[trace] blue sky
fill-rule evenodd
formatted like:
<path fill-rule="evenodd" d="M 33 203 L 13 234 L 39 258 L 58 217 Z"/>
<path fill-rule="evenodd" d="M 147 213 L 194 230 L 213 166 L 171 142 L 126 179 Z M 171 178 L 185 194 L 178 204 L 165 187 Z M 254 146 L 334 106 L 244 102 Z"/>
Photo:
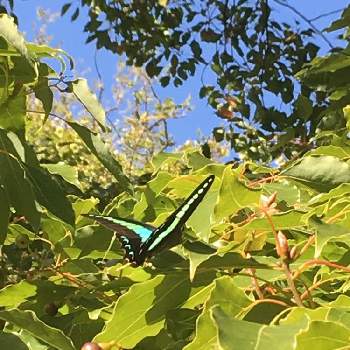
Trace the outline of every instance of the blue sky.
<path fill-rule="evenodd" d="M 193 110 L 184 118 L 172 121 L 169 125 L 170 131 L 178 145 L 188 139 L 195 139 L 200 129 L 203 135 L 208 135 L 215 126 L 224 125 L 223 121 L 217 117 L 213 111 L 204 100 L 199 99 L 198 94 L 200 86 L 200 78 L 201 68 L 195 76 L 186 81 L 183 86 L 176 88 L 169 86 L 165 88 L 157 85 L 156 89 L 157 93 L 161 98 L 171 97 L 177 102 L 181 102 L 191 94 Z M 76 21 L 72 23 L 68 15 L 58 19 L 47 27 L 47 33 L 53 36 L 52 46 L 58 46 L 65 50 L 74 58 L 77 72 L 84 74 L 92 87 L 97 78 L 97 74 L 94 68 L 94 58 L 95 48 L 94 43 L 85 44 L 86 34 L 82 31 L 85 21 L 83 15 Z M 36 12 L 39 7 L 49 9 L 53 12 L 59 12 L 61 8 L 68 0 L 45 1 L 41 0 L 16 0 L 15 5 L 15 12 L 18 16 L 20 21 L 20 30 L 26 33 L 27 40 L 32 40 L 38 27 L 36 20 Z M 313 18 L 322 14 L 349 6 L 349 0 L 289 0 L 289 4 L 293 6 L 307 18 Z M 106 91 L 105 98 L 111 102 L 111 90 L 117 62 L 120 57 L 103 50 L 99 50 L 98 55 L 99 66 Z M 290 22 L 294 15 L 290 10 L 270 1 L 276 12 L 279 20 Z M 323 29 L 341 14 L 336 14 L 313 22 L 318 28 Z M 329 48 L 319 36 L 316 41 L 321 48 L 321 53 L 325 53 Z M 336 39 L 336 34 L 326 35 L 333 43 Z M 300 19 L 301 24 L 304 20 Z"/>

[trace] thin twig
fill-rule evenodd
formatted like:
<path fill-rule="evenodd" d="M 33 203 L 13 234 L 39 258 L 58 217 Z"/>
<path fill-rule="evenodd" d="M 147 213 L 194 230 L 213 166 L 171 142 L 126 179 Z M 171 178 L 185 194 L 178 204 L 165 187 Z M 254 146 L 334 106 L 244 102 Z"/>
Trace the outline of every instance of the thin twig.
<path fill-rule="evenodd" d="M 308 23 L 313 30 L 320 36 L 321 36 L 324 41 L 329 45 L 329 47 L 333 49 L 334 47 L 332 44 L 322 32 L 306 17 L 299 11 L 295 8 L 287 3 L 285 3 L 279 0 L 272 0 L 274 1 L 280 5 L 288 8 L 293 12 L 295 13 L 307 23 Z"/>
<path fill-rule="evenodd" d="M 316 21 L 324 17 L 328 17 L 329 16 L 343 11 L 345 9 L 344 8 L 336 10 L 320 15 L 313 18 L 309 19 L 310 22 Z"/>

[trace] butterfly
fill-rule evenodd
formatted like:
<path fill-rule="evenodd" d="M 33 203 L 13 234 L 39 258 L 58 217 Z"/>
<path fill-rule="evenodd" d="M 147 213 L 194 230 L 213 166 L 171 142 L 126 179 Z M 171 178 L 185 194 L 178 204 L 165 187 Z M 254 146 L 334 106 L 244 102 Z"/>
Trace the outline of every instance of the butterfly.
<path fill-rule="evenodd" d="M 115 232 L 121 243 L 126 253 L 125 256 L 131 263 L 138 265 L 142 265 L 146 259 L 152 256 L 157 252 L 175 245 L 179 242 L 183 226 L 190 217 L 202 200 L 210 188 L 216 176 L 210 175 L 194 190 L 181 206 L 174 211 L 165 221 L 161 226 L 155 227 L 132 220 L 122 218 L 89 214 L 83 215 L 92 219 Z"/>

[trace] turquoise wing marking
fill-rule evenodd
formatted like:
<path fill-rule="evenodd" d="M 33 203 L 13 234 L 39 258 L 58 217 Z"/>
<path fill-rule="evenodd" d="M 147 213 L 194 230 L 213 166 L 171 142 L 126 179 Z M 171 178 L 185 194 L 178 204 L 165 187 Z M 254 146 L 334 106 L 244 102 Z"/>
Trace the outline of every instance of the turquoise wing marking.
<path fill-rule="evenodd" d="M 155 228 L 151 226 L 136 222 L 126 219 L 110 217 L 111 216 L 93 215 L 89 214 L 84 216 L 86 216 L 90 218 L 95 220 L 104 226 L 112 230 L 118 234 L 123 235 L 132 239 L 137 239 L 143 242 L 147 240 L 151 235 Z"/>

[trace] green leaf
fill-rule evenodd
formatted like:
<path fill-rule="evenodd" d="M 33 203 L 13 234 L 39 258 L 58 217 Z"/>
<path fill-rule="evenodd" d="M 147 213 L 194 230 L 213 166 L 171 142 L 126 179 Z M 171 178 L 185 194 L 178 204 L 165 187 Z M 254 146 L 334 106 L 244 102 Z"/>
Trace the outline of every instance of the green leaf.
<path fill-rule="evenodd" d="M 36 210 L 35 198 L 33 190 L 22 167 L 20 165 L 17 160 L 6 154 L 0 152 L 0 182 L 3 186 L 12 207 L 14 207 L 18 215 L 24 215 L 36 230 L 39 226 L 40 220 L 40 213 Z"/>
<path fill-rule="evenodd" d="M 189 256 L 190 262 L 190 279 L 193 280 L 197 268 L 202 262 L 207 260 L 211 256 L 215 254 L 216 250 L 200 242 L 185 242 L 185 255 Z"/>
<path fill-rule="evenodd" d="M 312 321 L 309 326 L 306 330 L 297 335 L 296 349 L 301 350 L 309 350 L 310 348 L 331 350 L 332 349 L 344 349 L 348 348 L 349 344 L 350 334 L 350 329 L 336 322 Z"/>
<path fill-rule="evenodd" d="M 61 16 L 62 16 L 68 11 L 72 4 L 73 3 L 67 3 L 63 5 L 61 9 Z"/>
<path fill-rule="evenodd" d="M 74 122 L 67 122 L 77 133 L 84 142 L 87 147 L 111 173 L 115 177 L 118 182 L 120 186 L 120 191 L 124 190 L 130 193 L 134 192 L 133 191 L 129 179 L 125 176 L 119 163 L 112 155 L 105 144 L 98 135 L 94 134 L 87 128 Z"/>
<path fill-rule="evenodd" d="M 302 95 L 299 95 L 299 96 L 295 102 L 294 107 L 295 105 L 295 111 L 297 114 L 298 118 L 300 118 L 306 121 L 308 120 L 311 115 L 313 111 L 313 107 L 311 101 L 306 97 Z"/>
<path fill-rule="evenodd" d="M 78 172 L 77 168 L 67 164 L 63 162 L 58 162 L 60 163 L 52 164 L 41 164 L 41 166 L 45 168 L 52 174 L 58 175 L 62 176 L 63 179 L 72 184 L 80 188 L 80 183 L 78 180 Z"/>
<path fill-rule="evenodd" d="M 36 295 L 36 290 L 37 290 L 36 286 L 31 284 L 26 281 L 21 281 L 21 282 L 7 286 L 0 290 L 0 305 L 3 307 L 16 307 L 25 301 L 29 298 Z"/>
<path fill-rule="evenodd" d="M 82 104 L 91 115 L 101 128 L 105 131 L 106 127 L 105 122 L 106 117 L 105 112 L 102 106 L 98 100 L 95 94 L 90 90 L 86 79 L 81 79 L 81 78 L 72 82 L 72 88 L 73 92 L 76 97 Z"/>
<path fill-rule="evenodd" d="M 211 317 L 209 310 L 205 309 L 202 313 L 198 318 L 196 324 L 196 332 L 195 337 L 191 343 L 184 347 L 184 350 L 212 349 L 217 349 L 217 330 Z"/>
<path fill-rule="evenodd" d="M 23 93 L 13 98 L 10 98 L 4 103 L 0 106 L 0 127 L 8 130 L 12 130 L 16 131 L 19 130 L 23 130 L 25 125 L 26 107 L 26 97 Z"/>
<path fill-rule="evenodd" d="M 252 304 L 253 300 L 249 299 L 243 290 L 237 287 L 234 282 L 233 278 L 228 276 L 224 276 L 219 278 L 214 281 L 214 286 L 211 292 L 209 299 L 206 301 L 205 306 L 208 309 L 215 305 L 219 305 L 222 310 L 231 316 L 235 316 L 241 313 L 244 315 L 243 311 Z"/>
<path fill-rule="evenodd" d="M 261 191 L 247 188 L 240 180 L 241 175 L 241 170 L 240 168 L 233 170 L 231 166 L 227 166 L 224 171 L 223 175 L 217 203 L 215 207 L 215 216 L 218 221 L 229 216 L 233 214 L 239 210 L 248 206 L 255 206 L 259 204 L 259 202 Z"/>
<path fill-rule="evenodd" d="M 49 173 L 46 169 L 44 169 L 27 166 L 26 169 L 33 186 L 38 202 L 46 208 L 53 214 L 65 222 L 73 226 L 74 226 L 75 218 L 71 203 L 66 197 L 62 189 L 59 184 Z"/>
<path fill-rule="evenodd" d="M 262 324 L 254 323 L 236 319 L 226 313 L 218 306 L 214 306 L 211 310 L 212 318 L 216 324 L 219 349 L 226 350 L 244 349 L 245 350 L 280 350 L 283 343 L 283 350 L 292 350 L 296 349 L 295 345 L 295 338 L 301 327 L 300 325 L 276 326 L 269 326 Z"/>
<path fill-rule="evenodd" d="M 200 32 L 201 39 L 205 42 L 207 42 L 216 43 L 221 37 L 221 35 L 215 32 L 210 28 L 206 29 L 205 29 Z"/>
<path fill-rule="evenodd" d="M 350 166 L 347 162 L 343 161 L 336 157 L 332 156 L 324 156 L 314 157 L 306 156 L 298 163 L 280 174 L 289 176 L 298 180 L 301 180 L 311 187 L 318 189 L 320 191 L 326 191 L 343 183 L 350 182 Z"/>
<path fill-rule="evenodd" d="M 40 81 L 34 88 L 35 97 L 41 101 L 43 108 L 44 109 L 46 118 L 48 117 L 52 109 L 53 101 L 53 93 L 51 89 L 48 84 L 48 78 L 44 77 L 46 78 L 41 78 Z"/>
<path fill-rule="evenodd" d="M 132 348 L 146 336 L 155 336 L 164 326 L 166 312 L 180 306 L 186 299 L 189 293 L 190 285 L 187 275 L 175 274 L 172 275 L 159 275 L 151 280 L 141 283 L 132 286 L 129 291 L 120 297 L 117 302 L 113 311 L 111 319 L 107 322 L 104 330 L 94 338 L 94 341 L 103 342 L 116 341 L 122 348 Z"/>
<path fill-rule="evenodd" d="M 99 200 L 95 198 L 91 197 L 93 198 L 85 199 L 78 199 L 73 203 L 73 207 L 75 214 L 76 217 L 78 217 L 82 214 L 86 214 L 90 212 L 99 202 Z"/>
<path fill-rule="evenodd" d="M 0 344 L 3 349 L 7 349 L 24 350 L 28 350 L 28 348 L 24 342 L 17 336 L 13 334 L 9 333 L 6 333 L 2 331 L 0 331 Z"/>
<path fill-rule="evenodd" d="M 63 332 L 47 325 L 43 321 L 39 320 L 33 311 L 25 311 L 13 309 L 5 311 L 5 310 L 0 311 L 0 318 L 26 331 L 31 334 L 38 339 L 49 345 L 55 349 L 60 350 L 76 350 L 71 340 L 63 334 Z"/>
<path fill-rule="evenodd" d="M 3 244 L 6 238 L 8 226 L 9 217 L 10 213 L 10 205 L 5 191 L 3 187 L 0 186 L 0 246 Z"/>
<path fill-rule="evenodd" d="M 200 264 L 197 269 L 200 272 L 202 268 L 203 270 L 212 269 L 239 268 L 268 268 L 268 265 L 258 263 L 257 261 L 251 258 L 244 258 L 238 253 L 232 252 L 228 252 L 224 254 L 217 254 L 209 256 L 209 258 Z"/>
<path fill-rule="evenodd" d="M 277 201 L 284 201 L 289 205 L 295 205 L 295 204 L 300 202 L 301 198 L 300 197 L 300 190 L 297 186 L 293 184 L 288 181 L 283 181 L 279 182 L 271 183 L 263 185 L 264 190 L 270 195 L 274 193 L 275 192 L 277 192 Z"/>
<path fill-rule="evenodd" d="M 349 235 L 350 231 L 350 228 L 337 224 L 328 224 L 321 222 L 323 221 L 310 220 L 310 226 L 316 230 L 315 251 L 315 259 L 321 256 L 322 250 L 327 243 L 331 240 L 337 239 L 338 241 L 342 241 L 342 237 Z"/>
<path fill-rule="evenodd" d="M 7 15 L 2 13 L 0 16 L 0 35 L 13 47 L 23 56 L 30 60 L 28 52 L 23 35 L 19 32 L 13 18 Z"/>

